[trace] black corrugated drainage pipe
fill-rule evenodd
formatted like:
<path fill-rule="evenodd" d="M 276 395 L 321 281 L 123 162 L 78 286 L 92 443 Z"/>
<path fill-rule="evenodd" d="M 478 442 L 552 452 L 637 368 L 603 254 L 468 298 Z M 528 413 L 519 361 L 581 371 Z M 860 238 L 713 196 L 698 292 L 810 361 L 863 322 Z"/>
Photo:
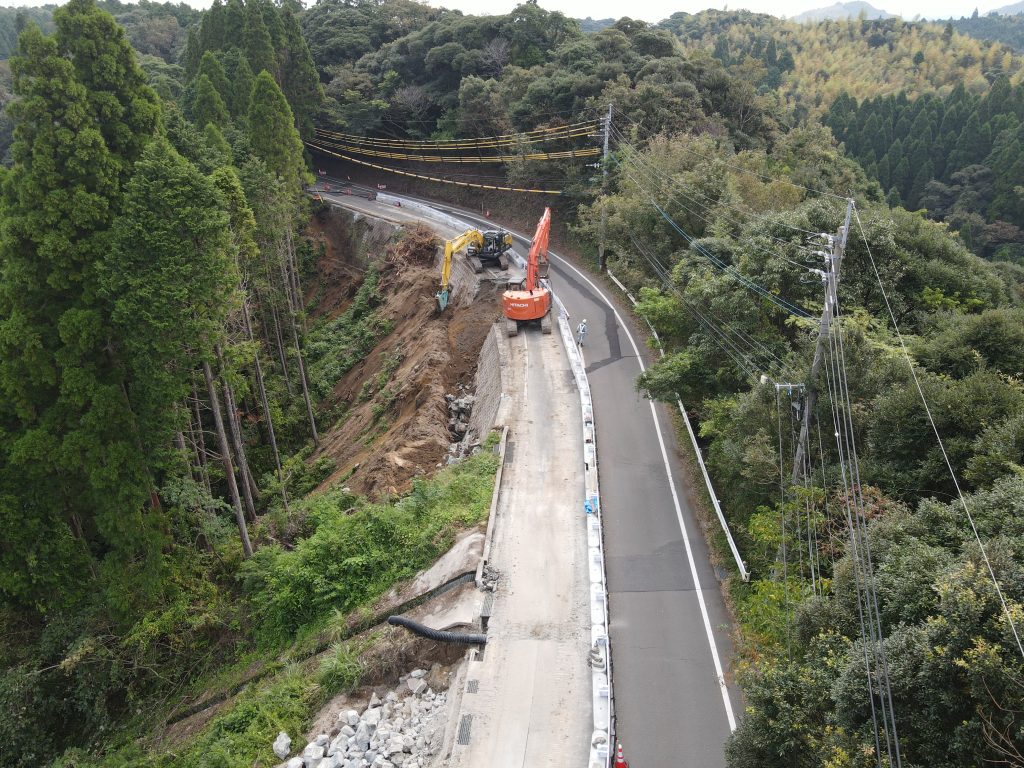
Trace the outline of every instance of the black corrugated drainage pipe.
<path fill-rule="evenodd" d="M 415 634 L 440 642 L 450 642 L 466 644 L 487 644 L 487 634 L 471 633 L 459 633 L 447 631 L 436 630 L 401 616 L 393 616 L 388 617 L 388 624 L 404 627 Z"/>

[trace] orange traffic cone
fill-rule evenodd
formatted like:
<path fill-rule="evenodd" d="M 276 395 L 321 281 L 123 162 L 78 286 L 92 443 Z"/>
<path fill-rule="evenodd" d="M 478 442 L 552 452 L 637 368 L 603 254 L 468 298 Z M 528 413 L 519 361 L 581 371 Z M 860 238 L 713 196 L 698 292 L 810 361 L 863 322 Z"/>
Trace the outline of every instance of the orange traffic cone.
<path fill-rule="evenodd" d="M 617 742 L 615 760 L 613 768 L 629 768 L 628 762 L 624 759 L 622 746 L 621 743 Z"/>

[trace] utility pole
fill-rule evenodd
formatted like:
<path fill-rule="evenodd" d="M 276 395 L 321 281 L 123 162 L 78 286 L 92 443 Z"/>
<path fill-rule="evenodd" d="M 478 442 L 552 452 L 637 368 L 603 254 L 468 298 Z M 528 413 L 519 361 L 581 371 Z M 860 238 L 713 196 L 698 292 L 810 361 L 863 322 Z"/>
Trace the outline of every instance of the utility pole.
<path fill-rule="evenodd" d="M 825 260 L 825 270 L 814 270 L 821 275 L 825 291 L 825 301 L 819 325 L 819 333 L 810 371 L 805 388 L 806 396 L 803 409 L 800 432 L 794 456 L 792 476 L 792 485 L 799 485 L 802 477 L 804 461 L 806 455 L 811 420 L 815 410 L 818 394 L 817 381 L 824 355 L 825 345 L 829 337 L 831 321 L 835 316 L 838 307 L 837 290 L 841 265 L 847 241 L 854 202 L 851 197 L 848 201 L 844 224 L 834 236 L 828 236 L 827 252 L 821 252 Z"/>
<path fill-rule="evenodd" d="M 602 184 L 601 191 L 602 196 L 599 241 L 598 249 L 599 267 L 600 272 L 606 272 L 605 241 L 605 237 L 607 218 L 606 204 L 604 198 L 607 192 L 609 143 L 613 109 L 613 105 L 609 102 L 607 115 L 603 120 Z"/>

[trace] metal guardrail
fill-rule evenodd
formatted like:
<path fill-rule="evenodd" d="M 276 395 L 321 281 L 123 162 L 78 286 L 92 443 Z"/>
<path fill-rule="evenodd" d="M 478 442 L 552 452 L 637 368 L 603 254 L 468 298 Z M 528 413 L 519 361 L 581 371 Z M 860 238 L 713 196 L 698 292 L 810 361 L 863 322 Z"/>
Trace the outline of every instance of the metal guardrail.
<path fill-rule="evenodd" d="M 560 300 L 552 293 L 553 298 L 558 308 L 558 326 L 580 396 L 584 461 L 585 516 L 587 531 L 588 554 L 587 563 L 590 581 L 591 648 L 589 660 L 592 672 L 593 727 L 587 768 L 601 768 L 609 765 L 612 754 L 612 720 L 614 705 L 611 671 L 611 653 L 608 620 L 609 616 L 596 440 L 593 403 L 583 357 L 577 345 L 568 321 L 568 314 Z"/>
<path fill-rule="evenodd" d="M 685 424 L 689 436 L 712 503 L 741 577 L 744 582 L 749 581 L 751 575 L 744 562 L 739 552 L 721 507 L 705 464 L 700 447 L 687 412 L 680 398 L 677 398 L 676 402 Z M 637 300 L 626 287 L 611 271 L 607 270 L 608 276 L 622 291 L 635 307 Z M 658 343 L 658 350 L 661 357 L 665 356 L 658 334 L 651 324 L 647 323 L 653 336 Z"/>

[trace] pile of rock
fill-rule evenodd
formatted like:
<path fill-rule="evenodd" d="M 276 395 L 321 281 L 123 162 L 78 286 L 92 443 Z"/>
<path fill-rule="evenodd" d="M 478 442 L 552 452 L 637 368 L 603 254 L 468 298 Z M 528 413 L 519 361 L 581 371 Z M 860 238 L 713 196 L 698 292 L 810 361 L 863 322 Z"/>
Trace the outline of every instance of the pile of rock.
<path fill-rule="evenodd" d="M 330 734 L 322 734 L 306 745 L 301 754 L 286 761 L 285 768 L 424 768 L 430 764 L 430 758 L 441 748 L 446 692 L 433 692 L 425 679 L 427 673 L 420 668 L 402 677 L 399 688 L 386 694 L 382 701 L 375 692 L 362 715 L 354 709 L 339 712 L 337 724 Z M 282 760 L 290 754 L 291 741 L 283 731 L 274 743 L 275 754 Z"/>
<path fill-rule="evenodd" d="M 458 397 L 450 394 L 445 396 L 448 405 L 449 417 L 448 425 L 451 433 L 456 440 L 462 440 L 468 431 L 470 418 L 475 400 L 475 396 L 471 394 L 465 394 Z"/>
<path fill-rule="evenodd" d="M 475 395 L 466 392 L 464 387 L 460 386 L 461 395 L 457 396 L 450 394 L 445 395 L 449 414 L 448 425 L 452 441 L 449 446 L 448 455 L 445 462 L 449 465 L 454 464 L 475 451 L 480 445 L 478 437 L 470 426 L 471 414 L 476 401 Z"/>

